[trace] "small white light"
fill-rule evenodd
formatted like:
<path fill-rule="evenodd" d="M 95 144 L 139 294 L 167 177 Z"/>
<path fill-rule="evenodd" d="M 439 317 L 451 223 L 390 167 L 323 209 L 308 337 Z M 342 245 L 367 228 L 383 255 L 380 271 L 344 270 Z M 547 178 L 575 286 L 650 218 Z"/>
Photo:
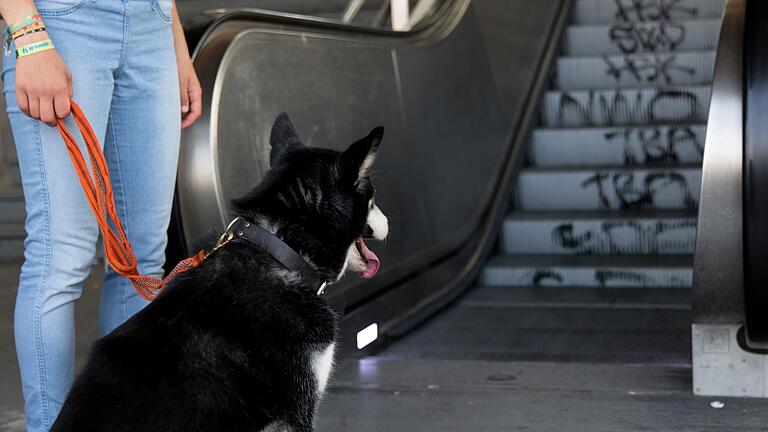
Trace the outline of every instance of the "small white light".
<path fill-rule="evenodd" d="M 378 326 L 375 322 L 357 333 L 357 348 L 361 349 L 368 345 L 377 339 L 378 335 Z"/>

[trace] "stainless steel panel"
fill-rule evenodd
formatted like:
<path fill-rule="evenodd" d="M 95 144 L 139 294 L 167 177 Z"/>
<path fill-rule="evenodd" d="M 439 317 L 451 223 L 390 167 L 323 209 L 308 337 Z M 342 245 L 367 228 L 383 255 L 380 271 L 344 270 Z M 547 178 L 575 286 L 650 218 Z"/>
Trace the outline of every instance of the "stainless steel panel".
<path fill-rule="evenodd" d="M 342 27 L 322 22 L 244 11 L 219 18 L 201 39 L 194 58 L 205 91 L 204 117 L 184 134 L 179 174 L 178 195 L 186 239 L 192 241 L 211 227 L 221 226 L 228 218 L 227 201 L 258 182 L 266 166 L 267 133 L 277 112 L 287 111 L 307 144 L 341 149 L 376 125 L 385 125 L 385 140 L 375 169 L 379 203 L 391 219 L 392 232 L 386 246 L 377 246 L 384 267 L 374 280 L 359 285 L 352 275 L 329 293 L 329 301 L 346 314 L 342 340 L 347 340 L 357 325 L 377 321 L 383 334 L 465 286 L 489 244 L 509 200 L 511 181 L 526 133 L 536 116 L 536 106 L 546 78 L 544 74 L 566 20 L 568 2 L 552 0 L 535 7 L 539 28 L 556 28 L 553 34 L 506 27 L 521 44 L 505 54 L 518 60 L 503 63 L 509 79 L 520 81 L 516 92 L 504 91 L 505 100 L 517 99 L 517 114 L 504 113 L 486 49 L 485 29 L 469 0 L 450 1 L 433 24 L 406 35 Z M 533 7 L 530 2 L 517 0 L 492 7 L 513 7 L 521 13 Z M 539 45 L 548 48 L 534 56 L 521 56 Z"/>
<path fill-rule="evenodd" d="M 425 254 L 466 240 L 487 205 L 495 178 L 503 162 L 496 155 L 508 142 L 510 127 L 500 107 L 482 40 L 472 13 L 463 14 L 469 2 L 456 1 L 454 26 L 433 29 L 431 35 L 415 33 L 408 41 L 400 37 L 333 34 L 301 28 L 260 26 L 244 21 L 225 22 L 211 31 L 196 53 L 195 61 L 206 94 L 204 118 L 184 134 L 179 175 L 179 193 L 185 236 L 191 241 L 229 219 L 228 201 L 257 184 L 265 171 L 269 128 L 278 112 L 289 112 L 307 145 L 342 149 L 376 125 L 383 124 L 387 134 L 377 165 L 378 202 L 390 215 L 394 231 L 386 247 L 379 250 L 386 267 L 377 280 L 386 281 L 425 259 Z"/>
<path fill-rule="evenodd" d="M 703 166 L 696 248 L 694 265 L 693 300 L 693 323 L 698 324 L 734 324 L 743 322 L 742 178 L 743 138 L 742 134 L 743 122 L 742 94 L 743 90 L 742 54 L 744 23 L 745 0 L 729 0 L 726 6 L 717 54 L 703 161 Z"/>

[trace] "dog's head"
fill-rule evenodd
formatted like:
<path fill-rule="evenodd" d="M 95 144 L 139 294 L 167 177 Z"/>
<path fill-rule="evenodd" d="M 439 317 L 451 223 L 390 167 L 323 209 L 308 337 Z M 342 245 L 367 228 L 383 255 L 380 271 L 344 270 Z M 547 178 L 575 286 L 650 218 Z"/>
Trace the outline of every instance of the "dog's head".
<path fill-rule="evenodd" d="M 383 136 L 383 128 L 379 127 L 372 130 L 369 135 L 353 143 L 344 152 L 304 146 L 287 114 L 279 114 L 273 126 L 271 136 L 270 169 L 261 184 L 246 196 L 234 201 L 235 212 L 252 219 L 274 233 L 306 258 L 326 279 L 339 278 L 346 269 L 357 272 L 364 278 L 372 278 L 380 267 L 379 259 L 366 245 L 365 240 L 384 240 L 388 234 L 388 220 L 375 202 L 375 189 L 369 175 Z"/>

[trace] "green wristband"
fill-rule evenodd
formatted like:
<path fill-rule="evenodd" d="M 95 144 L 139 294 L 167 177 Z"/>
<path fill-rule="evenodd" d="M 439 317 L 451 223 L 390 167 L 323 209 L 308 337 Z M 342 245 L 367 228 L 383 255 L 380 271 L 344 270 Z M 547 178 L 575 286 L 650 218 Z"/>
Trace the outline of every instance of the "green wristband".
<path fill-rule="evenodd" d="M 38 12 L 34 12 L 23 18 L 19 21 L 13 24 L 9 25 L 8 29 L 10 34 L 14 33 L 29 25 L 36 23 L 34 22 L 42 21 L 42 19 Z"/>
<path fill-rule="evenodd" d="M 41 41 L 33 43 L 17 48 L 17 58 L 28 56 L 34 54 L 52 49 L 56 48 L 55 47 L 51 39 L 46 39 Z"/>

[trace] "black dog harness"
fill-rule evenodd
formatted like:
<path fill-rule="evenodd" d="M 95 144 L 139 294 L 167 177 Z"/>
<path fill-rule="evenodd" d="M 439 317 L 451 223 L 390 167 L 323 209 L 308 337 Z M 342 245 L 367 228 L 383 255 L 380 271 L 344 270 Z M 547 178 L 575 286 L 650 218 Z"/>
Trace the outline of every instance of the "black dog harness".
<path fill-rule="evenodd" d="M 237 238 L 247 241 L 267 253 L 288 270 L 297 272 L 305 283 L 317 288 L 317 295 L 323 295 L 328 282 L 320 278 L 312 267 L 294 250 L 275 235 L 256 224 L 239 217 L 231 222 L 214 247 L 208 254 L 209 255 L 230 241 Z"/>

